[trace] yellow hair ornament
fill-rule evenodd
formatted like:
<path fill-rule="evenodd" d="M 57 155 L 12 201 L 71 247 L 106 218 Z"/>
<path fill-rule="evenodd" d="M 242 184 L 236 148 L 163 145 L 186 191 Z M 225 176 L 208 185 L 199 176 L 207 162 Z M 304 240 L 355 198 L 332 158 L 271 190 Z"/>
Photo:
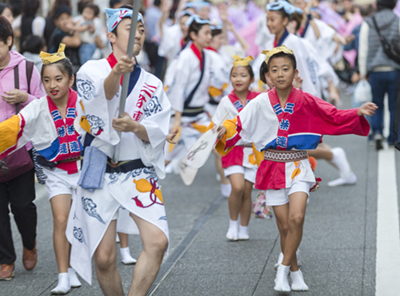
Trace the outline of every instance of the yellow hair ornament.
<path fill-rule="evenodd" d="M 276 47 L 269 51 L 267 50 L 263 50 L 262 53 L 266 55 L 265 62 L 267 64 L 272 56 L 282 52 L 286 54 L 292 54 L 293 56 L 293 50 L 289 49 L 284 45 L 282 45 L 277 47 Z"/>
<path fill-rule="evenodd" d="M 237 55 L 234 55 L 233 58 L 233 65 L 234 67 L 243 66 L 249 66 L 250 62 L 254 59 L 253 58 L 252 56 L 247 56 L 249 57 L 242 58 Z"/>
<path fill-rule="evenodd" d="M 57 52 L 52 54 L 48 53 L 42 51 L 39 56 L 42 60 L 43 64 L 46 65 L 51 64 L 66 58 L 64 51 L 65 49 L 65 44 L 61 43 L 60 42 L 59 48 Z"/>

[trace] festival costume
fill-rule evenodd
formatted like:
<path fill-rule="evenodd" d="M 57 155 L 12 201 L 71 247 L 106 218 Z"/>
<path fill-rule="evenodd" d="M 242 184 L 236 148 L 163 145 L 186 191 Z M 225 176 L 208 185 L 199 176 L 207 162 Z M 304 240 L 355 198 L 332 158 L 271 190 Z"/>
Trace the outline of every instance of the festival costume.
<path fill-rule="evenodd" d="M 257 169 L 257 165 L 251 144 L 246 147 L 240 146 L 236 146 L 226 155 L 222 157 L 222 166 L 225 172 L 225 177 L 235 173 L 244 173 L 245 179 L 253 183 L 255 182 L 255 173 Z M 225 114 L 229 111 L 227 119 L 234 119 L 245 107 L 236 95 L 233 90 L 229 95 L 224 97 L 221 101 L 212 119 L 213 124 L 216 125 L 224 118 Z M 246 105 L 257 96 L 260 94 L 256 92 L 249 91 L 246 100 Z"/>
<path fill-rule="evenodd" d="M 213 86 L 209 86 L 209 101 L 205 107 L 207 112 L 213 117 L 219 103 L 224 96 L 228 94 L 227 90 L 229 83 L 229 67 L 231 63 L 227 57 L 224 58 L 224 55 L 210 47 L 205 49 L 208 53 L 211 59 L 211 66 L 210 81 L 212 81 Z"/>
<path fill-rule="evenodd" d="M 206 131 L 210 123 L 210 120 L 204 109 L 204 107 L 209 99 L 208 89 L 211 84 L 211 58 L 208 50 L 203 50 L 201 53 L 198 48 L 193 43 L 183 50 L 180 54 L 177 60 L 176 69 L 173 81 L 167 91 L 168 98 L 171 100 L 172 109 L 182 113 L 181 122 L 181 131 L 178 143 L 171 150 L 171 145 L 166 145 L 165 159 L 169 161 L 173 159 L 181 159 L 202 134 Z"/>
<path fill-rule="evenodd" d="M 114 145 L 120 144 L 120 161 L 127 161 L 127 163 L 114 169 L 108 165 L 104 177 L 103 187 L 92 191 L 87 190 L 79 186 L 77 190 L 77 196 L 72 205 L 67 230 L 67 237 L 72 246 L 71 253 L 71 265 L 91 285 L 91 259 L 101 240 L 110 222 L 117 218 L 120 207 L 158 227 L 169 238 L 167 220 L 158 178 L 165 178 L 164 166 L 163 149 L 168 131 L 170 115 L 170 104 L 163 90 L 163 85 L 159 79 L 136 66 L 131 74 L 125 110 L 131 117 L 145 127 L 149 138 L 149 143 L 142 141 L 133 133 L 122 133 L 120 138 L 112 126 L 112 119 L 116 117 L 120 98 L 121 88 L 112 100 L 107 100 L 104 88 L 104 82 L 117 62 L 112 53 L 107 59 L 87 62 L 77 74 L 77 82 L 79 106 L 78 112 L 80 123 L 80 132 L 85 136 L 84 143 L 85 147 L 97 148 L 109 158 L 113 157 Z M 124 223 L 125 229 L 117 229 L 124 233 L 131 233 L 135 227 L 133 219 L 125 219 L 131 223 Z M 100 163 L 100 167 L 106 164 Z"/>
<path fill-rule="evenodd" d="M 290 189 L 295 183 L 300 182 L 308 184 L 309 188 L 315 184 L 315 178 L 308 159 L 302 155 L 306 150 L 314 150 L 324 134 L 331 135 L 354 134 L 366 136 L 369 131 L 369 125 L 365 118 L 358 116 L 357 109 L 343 110 L 338 110 L 330 104 L 312 95 L 293 87 L 285 106 L 280 105 L 279 98 L 275 89 L 260 95 L 249 104 L 235 119 L 224 121 L 227 132 L 223 139 L 217 143 L 216 148 L 222 155 L 228 152 L 234 145 L 238 145 L 242 142 L 253 142 L 257 151 L 265 151 L 264 159 L 261 163 L 257 173 L 255 188 L 262 190 L 275 190 Z M 296 162 L 290 160 L 291 155 L 278 153 L 287 150 L 294 150 Z"/>

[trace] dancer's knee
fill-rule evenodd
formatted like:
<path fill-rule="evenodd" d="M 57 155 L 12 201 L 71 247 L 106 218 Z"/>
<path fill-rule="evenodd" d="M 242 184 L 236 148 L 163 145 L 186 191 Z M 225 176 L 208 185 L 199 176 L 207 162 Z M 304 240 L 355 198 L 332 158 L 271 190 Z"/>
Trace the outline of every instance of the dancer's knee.
<path fill-rule="evenodd" d="M 290 226 L 299 227 L 303 225 L 304 221 L 304 214 L 302 213 L 294 213 L 296 214 L 291 214 L 289 217 L 289 224 Z"/>
<path fill-rule="evenodd" d="M 113 249 L 101 247 L 99 246 L 95 253 L 95 255 L 96 269 L 101 272 L 104 272 L 110 270 L 116 263 L 116 253 Z"/>
<path fill-rule="evenodd" d="M 164 233 L 161 234 L 153 237 L 151 241 L 147 243 L 145 247 L 146 251 L 148 251 L 156 255 L 163 255 L 167 249 L 168 245 L 168 240 Z"/>

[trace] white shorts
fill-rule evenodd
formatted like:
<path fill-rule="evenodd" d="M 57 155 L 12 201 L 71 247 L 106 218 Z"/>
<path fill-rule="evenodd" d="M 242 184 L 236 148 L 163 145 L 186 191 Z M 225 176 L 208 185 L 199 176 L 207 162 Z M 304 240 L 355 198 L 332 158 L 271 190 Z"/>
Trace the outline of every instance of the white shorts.
<path fill-rule="evenodd" d="M 309 197 L 310 184 L 306 182 L 295 182 L 290 188 L 286 188 L 277 190 L 271 190 L 273 189 L 266 190 L 266 205 L 269 206 L 277 206 L 284 205 L 288 203 L 289 203 L 289 195 L 296 192 L 305 192 Z"/>
<path fill-rule="evenodd" d="M 244 175 L 244 179 L 252 183 L 255 183 L 256 174 L 257 170 L 254 168 L 249 168 L 238 165 L 234 165 L 226 168 L 224 170 L 225 177 L 227 177 L 233 174 L 242 174 Z"/>
<path fill-rule="evenodd" d="M 50 169 L 43 167 L 43 172 L 47 177 L 46 182 L 47 192 L 48 190 L 49 201 L 53 197 L 57 195 L 64 194 L 68 194 L 73 195 L 74 190 L 76 189 L 80 174 L 79 172 L 74 174 L 69 174 L 65 171 L 58 168 Z"/>

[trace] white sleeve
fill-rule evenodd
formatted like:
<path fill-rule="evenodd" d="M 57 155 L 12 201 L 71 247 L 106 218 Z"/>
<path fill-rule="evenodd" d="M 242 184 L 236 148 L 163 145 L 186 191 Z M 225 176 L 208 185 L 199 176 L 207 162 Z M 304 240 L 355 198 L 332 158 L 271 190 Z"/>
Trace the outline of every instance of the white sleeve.
<path fill-rule="evenodd" d="M 365 21 L 364 21 L 361 26 L 360 30 L 359 41 L 359 52 L 358 59 L 359 69 L 359 73 L 362 77 L 367 75 L 367 67 L 368 47 L 369 26 Z"/>
<path fill-rule="evenodd" d="M 16 18 L 15 18 L 12 24 L 12 28 L 13 30 L 20 29 L 21 25 L 22 17 L 22 15 L 20 15 Z"/>
<path fill-rule="evenodd" d="M 190 71 L 190 61 L 188 62 L 183 52 L 179 57 L 176 66 L 174 73 L 174 77 L 172 82 L 168 90 L 168 96 L 172 105 L 172 109 L 179 112 L 183 112 L 185 98 L 184 97 L 185 90 L 188 86 L 189 78 L 191 74 Z"/>
<path fill-rule="evenodd" d="M 40 36 L 38 37 L 43 37 L 45 25 L 46 23 L 45 19 L 42 17 L 38 16 L 33 20 L 32 25 L 32 31 L 33 35 Z"/>

